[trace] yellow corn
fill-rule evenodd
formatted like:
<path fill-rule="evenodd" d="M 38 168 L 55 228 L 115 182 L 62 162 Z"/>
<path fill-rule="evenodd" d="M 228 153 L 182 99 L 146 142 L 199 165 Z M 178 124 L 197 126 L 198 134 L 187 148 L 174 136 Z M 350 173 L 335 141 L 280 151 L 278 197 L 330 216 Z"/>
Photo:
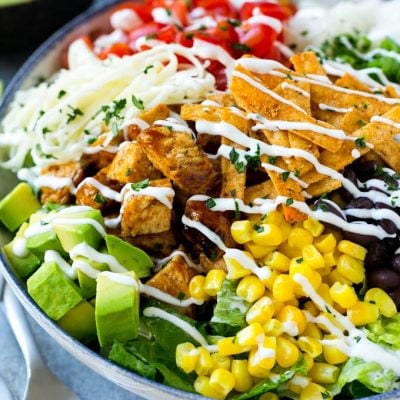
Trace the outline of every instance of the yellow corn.
<path fill-rule="evenodd" d="M 261 224 L 256 232 L 254 229 L 252 235 L 252 240 L 257 244 L 265 246 L 276 246 L 280 245 L 283 241 L 283 236 L 281 230 L 278 225 L 272 224 Z"/>
<path fill-rule="evenodd" d="M 263 368 L 260 364 L 257 354 L 257 349 L 252 349 L 249 354 L 248 363 L 248 372 L 254 377 L 261 378 L 265 378 L 269 375 L 270 371 L 269 369 Z"/>
<path fill-rule="evenodd" d="M 344 254 L 339 257 L 337 264 L 337 271 L 347 279 L 354 283 L 360 283 L 364 281 L 365 275 L 365 271 L 362 263 L 358 260 L 348 254 Z"/>
<path fill-rule="evenodd" d="M 282 308 L 282 310 L 278 313 L 277 318 L 283 325 L 285 331 L 285 324 L 289 326 L 293 324 L 293 329 L 289 330 L 295 333 L 290 336 L 297 336 L 303 332 L 307 325 L 307 321 L 303 312 L 303 311 L 296 307 L 289 305 L 287 305 Z"/>
<path fill-rule="evenodd" d="M 278 248 L 279 251 L 290 259 L 295 258 L 301 257 L 301 250 L 296 247 L 289 246 L 287 242 L 283 242 Z"/>
<path fill-rule="evenodd" d="M 197 350 L 199 351 L 199 356 L 195 369 L 196 374 L 199 375 L 208 375 L 214 368 L 214 363 L 208 350 L 203 347 L 199 347 Z"/>
<path fill-rule="evenodd" d="M 324 339 L 327 340 L 332 340 L 332 343 L 330 343 L 324 342 L 323 346 L 323 355 L 326 362 L 333 365 L 338 364 L 340 364 L 348 360 L 348 356 L 344 353 L 334 344 L 334 339 L 335 341 L 336 337 L 332 335 L 326 335 Z"/>
<path fill-rule="evenodd" d="M 265 219 L 263 220 L 265 223 L 277 225 L 279 226 L 280 225 L 284 222 L 284 219 L 281 213 L 280 212 L 275 210 L 268 213 Z"/>
<path fill-rule="evenodd" d="M 392 317 L 397 313 L 397 309 L 395 304 L 389 295 L 383 290 L 379 288 L 372 288 L 367 291 L 363 300 L 368 303 L 376 304 L 379 310 L 380 314 L 388 318 Z"/>
<path fill-rule="evenodd" d="M 275 251 L 270 253 L 264 258 L 264 264 L 270 266 L 276 270 L 280 271 L 281 272 L 285 272 L 289 271 L 290 259 L 279 251 Z"/>
<path fill-rule="evenodd" d="M 233 374 L 228 370 L 221 368 L 216 368 L 212 373 L 209 380 L 210 386 L 220 393 L 225 398 L 234 387 L 235 385 L 235 378 Z"/>
<path fill-rule="evenodd" d="M 285 305 L 285 303 L 283 302 L 281 302 L 273 298 L 272 293 L 271 293 L 270 297 L 273 301 L 275 309 L 274 316 L 276 316 Z"/>
<path fill-rule="evenodd" d="M 252 241 L 244 244 L 244 248 L 249 252 L 251 253 L 254 258 L 259 259 L 264 257 L 268 254 L 276 249 L 276 246 L 265 246 L 260 244 L 256 244 L 256 243 Z"/>
<path fill-rule="evenodd" d="M 303 227 L 311 233 L 313 237 L 317 237 L 321 235 L 323 233 L 324 229 L 324 225 L 318 221 L 310 217 L 308 217 L 303 223 Z"/>
<path fill-rule="evenodd" d="M 283 334 L 283 330 L 282 323 L 278 320 L 274 318 L 272 318 L 263 325 L 264 330 L 266 335 L 270 336 L 274 336 L 277 337 L 282 335 Z"/>
<path fill-rule="evenodd" d="M 293 392 L 293 393 L 300 394 L 303 389 L 309 384 L 311 380 L 310 378 L 303 375 L 297 374 L 288 382 L 288 386 L 289 390 Z"/>
<path fill-rule="evenodd" d="M 331 233 L 327 234 L 324 234 L 315 239 L 313 244 L 314 244 L 317 249 L 322 253 L 326 253 L 330 252 L 334 250 L 337 244 L 335 236 Z"/>
<path fill-rule="evenodd" d="M 275 309 L 272 301 L 268 296 L 263 296 L 252 305 L 248 311 L 246 315 L 246 321 L 248 324 L 256 322 L 263 324 L 272 318 Z"/>
<path fill-rule="evenodd" d="M 238 296 L 243 297 L 247 301 L 251 303 L 259 299 L 263 296 L 265 291 L 265 287 L 263 283 L 259 278 L 253 275 L 249 275 L 241 279 L 237 287 L 236 292 Z"/>
<path fill-rule="evenodd" d="M 270 392 L 268 392 L 263 394 L 257 399 L 260 400 L 279 400 L 279 396 L 277 394 Z"/>
<path fill-rule="evenodd" d="M 309 264 L 313 269 L 317 269 L 322 268 L 325 266 L 325 262 L 323 257 L 321 254 L 313 244 L 305 245 L 302 249 L 302 256 L 305 262 Z"/>
<path fill-rule="evenodd" d="M 350 280 L 345 277 L 339 272 L 337 268 L 334 268 L 328 276 L 327 278 L 328 282 L 332 285 L 336 282 L 340 282 L 340 283 L 349 285 L 350 287 L 353 283 Z"/>
<path fill-rule="evenodd" d="M 204 291 L 205 291 L 207 295 L 215 297 L 221 289 L 223 282 L 226 277 L 226 272 L 220 269 L 212 269 L 207 273 L 204 284 Z"/>
<path fill-rule="evenodd" d="M 286 305 L 290 305 L 295 307 L 299 307 L 299 300 L 295 297 L 294 297 L 291 299 L 286 301 L 285 304 Z"/>
<path fill-rule="evenodd" d="M 282 234 L 283 242 L 286 242 L 290 233 L 292 229 L 292 225 L 285 221 L 283 221 L 279 226 L 281 230 Z"/>
<path fill-rule="evenodd" d="M 319 356 L 322 352 L 322 346 L 319 340 L 313 337 L 307 336 L 303 336 L 298 339 L 298 344 L 300 348 L 304 353 L 308 354 L 312 357 L 315 358 Z"/>
<path fill-rule="evenodd" d="M 251 274 L 251 272 L 249 269 L 245 268 L 236 260 L 235 259 L 224 256 L 224 260 L 226 264 L 228 272 L 226 278 L 231 280 L 238 279 Z M 250 257 L 252 257 L 250 253 L 246 254 Z"/>
<path fill-rule="evenodd" d="M 303 335 L 306 336 L 318 339 L 322 339 L 322 333 L 321 331 L 316 324 L 312 323 L 308 323 L 307 326 L 303 332 Z"/>
<path fill-rule="evenodd" d="M 327 303 L 330 305 L 333 305 L 333 300 L 330 294 L 330 289 L 329 285 L 325 283 L 321 283 L 321 284 L 318 289 L 317 292 L 325 301 Z"/>
<path fill-rule="evenodd" d="M 300 353 L 298 347 L 287 339 L 281 336 L 277 338 L 276 349 L 276 361 L 282 368 L 286 368 L 290 367 L 296 363 L 299 357 Z"/>
<path fill-rule="evenodd" d="M 237 243 L 242 244 L 243 244 L 250 241 L 253 229 L 253 227 L 252 223 L 248 220 L 241 220 L 239 221 L 234 221 L 231 226 L 231 234 L 233 238 Z"/>
<path fill-rule="evenodd" d="M 238 354 L 249 351 L 249 347 L 239 345 L 235 340 L 235 337 L 227 337 L 218 341 L 217 345 L 219 354 L 223 356 L 228 356 Z"/>
<path fill-rule="evenodd" d="M 201 300 L 205 301 L 207 300 L 209 296 L 207 294 L 204 290 L 205 277 L 201 275 L 196 275 L 190 280 L 189 287 L 189 293 L 191 297 L 197 300 Z"/>
<path fill-rule="evenodd" d="M 279 276 L 279 272 L 275 271 L 275 270 L 268 266 L 265 266 L 270 272 L 269 276 L 267 278 L 263 278 L 262 281 L 268 290 L 272 291 L 274 280 Z"/>
<path fill-rule="evenodd" d="M 330 287 L 329 292 L 332 299 L 343 308 L 349 308 L 355 305 L 358 299 L 356 294 L 354 288 L 346 284 L 343 284 L 339 282 L 336 282 Z"/>
<path fill-rule="evenodd" d="M 357 301 L 356 304 L 347 310 L 347 315 L 352 322 L 357 326 L 365 325 L 371 323 L 375 321 L 379 318 L 379 310 L 378 306 L 374 304 L 361 301 Z"/>
<path fill-rule="evenodd" d="M 316 383 L 323 384 L 331 384 L 336 382 L 338 378 L 341 369 L 336 366 L 325 363 L 319 362 L 315 362 L 308 374 Z"/>
<path fill-rule="evenodd" d="M 262 324 L 255 322 L 257 323 L 252 323 L 247 326 L 238 332 L 236 336 L 236 342 L 241 346 L 253 346 L 258 344 L 258 338 L 265 333 L 264 332 L 264 331 L 261 325 Z"/>
<path fill-rule="evenodd" d="M 274 298 L 279 301 L 284 302 L 289 301 L 295 298 L 295 292 L 294 294 L 295 287 L 295 283 L 292 278 L 292 277 L 286 274 L 279 274 L 274 281 L 272 289 L 272 293 Z"/>
<path fill-rule="evenodd" d="M 332 269 L 333 268 L 329 267 L 325 266 L 325 267 L 318 269 L 318 273 L 320 274 L 322 278 L 327 277 L 330 273 Z"/>
<path fill-rule="evenodd" d="M 320 311 L 319 310 L 315 304 L 315 303 L 310 300 L 305 303 L 304 304 L 304 310 L 309 312 L 312 316 L 316 317 L 318 316 Z"/>
<path fill-rule="evenodd" d="M 214 363 L 214 369 L 218 368 L 222 368 L 230 371 L 231 361 L 230 357 L 221 355 L 220 353 L 213 353 L 212 352 L 211 357 Z"/>
<path fill-rule="evenodd" d="M 210 378 L 206 376 L 198 376 L 194 382 L 194 387 L 197 393 L 198 393 L 206 397 L 214 398 L 219 399 L 224 399 L 225 396 L 214 387 L 210 385 Z"/>
<path fill-rule="evenodd" d="M 328 391 L 322 386 L 312 382 L 305 388 L 304 388 L 300 395 L 299 400 L 321 400 L 328 399 L 328 400 L 332 399 L 332 397 Z"/>
<path fill-rule="evenodd" d="M 316 271 L 311 268 L 308 264 L 300 259 L 292 259 L 290 264 L 289 273 L 292 278 L 297 274 L 299 274 L 306 278 L 310 283 L 314 289 L 318 289 L 318 288 L 322 281 L 321 275 Z M 295 282 L 295 293 L 302 296 L 306 295 L 301 286 L 301 285 Z"/>
<path fill-rule="evenodd" d="M 307 354 L 303 354 L 303 356 L 306 366 L 306 370 L 307 372 L 310 371 L 314 364 L 314 359 L 310 356 Z"/>
<path fill-rule="evenodd" d="M 231 367 L 231 371 L 235 379 L 235 384 L 234 389 L 239 392 L 245 392 L 249 390 L 253 385 L 253 379 L 248 370 L 248 360 L 232 360 Z"/>
<path fill-rule="evenodd" d="M 179 344 L 176 348 L 176 363 L 178 367 L 182 369 L 186 373 L 190 373 L 194 371 L 198 361 L 200 353 L 193 344 L 189 342 Z"/>
<path fill-rule="evenodd" d="M 357 244 L 347 240 L 341 240 L 338 244 L 338 250 L 345 254 L 346 254 L 355 258 L 359 260 L 364 261 L 367 253 L 367 250 L 363 247 Z"/>
<path fill-rule="evenodd" d="M 309 244 L 312 244 L 313 240 L 313 237 L 311 233 L 307 230 L 303 228 L 295 228 L 289 233 L 288 240 L 288 245 L 292 247 L 295 247 L 301 250 L 304 247 Z"/>
<path fill-rule="evenodd" d="M 264 369 L 271 370 L 275 364 L 276 358 L 276 337 L 264 337 L 263 343 L 259 343 L 258 348 L 253 351 L 255 351 L 254 360 L 260 366 Z"/>
<path fill-rule="evenodd" d="M 323 252 L 323 256 L 326 268 L 327 267 L 331 267 L 336 266 L 338 258 L 337 253 L 335 250 L 331 250 L 331 251 L 324 253 Z"/>

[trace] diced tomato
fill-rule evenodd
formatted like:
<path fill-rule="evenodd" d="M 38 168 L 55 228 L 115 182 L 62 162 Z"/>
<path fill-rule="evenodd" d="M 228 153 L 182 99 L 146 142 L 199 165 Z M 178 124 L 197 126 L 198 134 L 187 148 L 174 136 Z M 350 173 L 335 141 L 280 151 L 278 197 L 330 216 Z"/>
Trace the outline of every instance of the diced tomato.
<path fill-rule="evenodd" d="M 239 38 L 237 33 L 233 25 L 226 20 L 220 20 L 215 28 L 209 28 L 205 31 L 212 36 L 218 37 L 222 43 L 222 47 L 229 52 L 232 52 L 232 48 L 231 44 L 238 42 Z"/>
<path fill-rule="evenodd" d="M 166 43 L 171 43 L 176 42 L 176 38 L 178 33 L 180 32 L 176 26 L 174 25 L 168 25 L 163 28 L 156 34 L 155 39 L 162 41 Z"/>
<path fill-rule="evenodd" d="M 255 8 L 259 8 L 260 12 L 265 15 L 284 21 L 288 19 L 292 15 L 292 11 L 288 7 L 282 6 L 278 4 L 267 2 L 245 2 L 242 6 L 240 10 L 240 16 L 241 20 L 247 20 L 253 15 L 253 11 Z"/>
<path fill-rule="evenodd" d="M 237 18 L 237 12 L 228 0 L 193 0 L 193 7 L 200 7 L 205 9 L 208 15 L 216 17 L 216 16 L 228 18 Z"/>
<path fill-rule="evenodd" d="M 216 88 L 219 90 L 226 90 L 227 88 L 227 79 L 225 71 L 225 66 L 219 62 L 215 60 L 211 60 L 209 66 L 206 70 L 213 74 L 216 80 Z"/>
<path fill-rule="evenodd" d="M 97 55 L 101 59 L 105 59 L 111 54 L 115 55 L 119 57 L 122 57 L 126 55 L 130 55 L 134 53 L 127 43 L 115 43 Z"/>
<path fill-rule="evenodd" d="M 152 21 L 151 10 L 149 7 L 144 4 L 139 4 L 136 2 L 132 1 L 128 1 L 122 3 L 115 7 L 114 11 L 115 11 L 123 9 L 130 9 L 136 12 L 139 17 L 144 21 L 142 22 L 148 22 Z"/>
<path fill-rule="evenodd" d="M 130 43 L 134 43 L 138 38 L 145 36 L 154 35 L 152 34 L 156 35 L 159 30 L 160 30 L 161 26 L 160 24 L 153 22 L 149 22 L 134 30 L 129 33 L 129 39 Z"/>

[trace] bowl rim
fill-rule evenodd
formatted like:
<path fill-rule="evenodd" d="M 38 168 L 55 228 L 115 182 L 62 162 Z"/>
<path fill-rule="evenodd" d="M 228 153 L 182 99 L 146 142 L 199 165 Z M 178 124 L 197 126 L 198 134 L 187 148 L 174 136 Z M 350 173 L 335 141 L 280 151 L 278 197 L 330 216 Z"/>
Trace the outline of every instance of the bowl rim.
<path fill-rule="evenodd" d="M 101 375 L 111 382 L 130 392 L 143 396 L 146 387 L 171 395 L 171 399 L 203 400 L 208 399 L 200 394 L 187 392 L 149 379 L 113 363 L 74 338 L 64 331 L 42 311 L 29 295 L 24 284 L 15 274 L 4 254 L 0 250 L 0 272 L 26 310 L 37 323 L 63 348 L 70 354 L 95 372 Z M 28 74 L 39 64 L 42 59 L 58 42 L 62 41 L 65 36 L 81 26 L 89 20 L 108 11 L 123 0 L 106 0 L 101 4 L 95 4 L 74 18 L 59 29 L 40 45 L 23 64 L 5 88 L 3 95 L 0 99 L 0 120 L 2 119 L 15 94 L 23 84 Z M 364 399 L 373 400 L 400 399 L 400 388 L 393 391 L 375 395 Z M 136 383 L 142 385 L 140 394 L 131 389 Z M 111 371 L 115 379 L 109 377 Z M 121 377 L 124 381 L 118 381 Z"/>

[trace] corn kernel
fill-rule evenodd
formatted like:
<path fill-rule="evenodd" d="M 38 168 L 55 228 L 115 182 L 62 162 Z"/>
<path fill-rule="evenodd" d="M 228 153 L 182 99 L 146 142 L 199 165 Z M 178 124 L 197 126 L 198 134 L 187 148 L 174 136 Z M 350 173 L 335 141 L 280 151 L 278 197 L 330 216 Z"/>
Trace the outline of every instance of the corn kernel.
<path fill-rule="evenodd" d="M 282 335 L 283 334 L 283 330 L 282 323 L 278 320 L 274 318 L 272 318 L 263 325 L 264 330 L 266 335 L 270 336 L 274 336 L 277 337 Z"/>
<path fill-rule="evenodd" d="M 345 254 L 346 254 L 355 258 L 359 260 L 364 261 L 367 253 L 367 250 L 363 247 L 357 244 L 347 240 L 341 240 L 338 244 L 338 250 Z"/>
<path fill-rule="evenodd" d="M 209 296 L 207 294 L 204 290 L 204 287 L 205 277 L 201 275 L 196 275 L 190 280 L 189 287 L 189 293 L 191 297 L 197 300 L 207 300 Z"/>
<path fill-rule="evenodd" d="M 290 259 L 295 258 L 301 257 L 301 249 L 299 249 L 296 247 L 289 246 L 287 242 L 283 242 L 278 248 L 279 251 Z"/>
<path fill-rule="evenodd" d="M 260 336 L 264 334 L 264 331 L 260 323 L 252 323 L 247 326 L 238 332 L 236 336 L 236 342 L 241 346 L 253 346 L 258 344 L 258 340 Z"/>
<path fill-rule="evenodd" d="M 212 373 L 209 380 L 211 387 L 215 389 L 218 392 L 225 398 L 234 387 L 235 385 L 235 378 L 233 374 L 228 370 L 221 368 L 216 368 Z"/>
<path fill-rule="evenodd" d="M 272 297 L 272 292 L 270 298 L 272 298 L 274 305 L 275 309 L 274 316 L 278 315 L 280 311 L 285 305 L 285 303 L 277 300 Z"/>
<path fill-rule="evenodd" d="M 307 326 L 303 332 L 303 335 L 318 339 L 322 339 L 322 333 L 321 331 L 315 323 L 308 323 Z"/>
<path fill-rule="evenodd" d="M 336 382 L 340 373 L 340 369 L 336 366 L 325 363 L 319 362 L 315 362 L 308 374 L 316 383 L 323 384 L 331 384 Z"/>
<path fill-rule="evenodd" d="M 252 305 L 248 311 L 246 315 L 246 321 L 248 324 L 256 322 L 263 324 L 272 318 L 275 309 L 272 301 L 268 296 L 263 296 Z"/>
<path fill-rule="evenodd" d="M 328 234 L 328 233 L 332 233 L 336 239 L 336 241 L 337 243 L 343 239 L 343 236 L 341 232 L 337 230 L 330 229 L 326 229 L 325 233 Z"/>
<path fill-rule="evenodd" d="M 324 253 L 323 252 L 323 256 L 326 268 L 327 267 L 332 267 L 337 265 L 338 255 L 336 251 L 334 250 L 331 251 Z"/>
<path fill-rule="evenodd" d="M 319 356 L 322 352 L 322 346 L 319 340 L 315 338 L 307 336 L 303 336 L 298 339 L 298 344 L 300 348 L 304 353 L 308 354 L 312 357 L 315 358 Z"/>
<path fill-rule="evenodd" d="M 327 277 L 330 284 L 332 285 L 336 282 L 340 282 L 340 283 L 349 285 L 350 287 L 353 283 L 350 280 L 345 277 L 339 272 L 337 268 L 334 268 L 328 276 L 329 277 Z"/>
<path fill-rule="evenodd" d="M 252 240 L 257 244 L 265 246 L 278 246 L 283 242 L 283 238 L 281 230 L 278 225 L 272 224 L 261 224 L 259 231 L 253 231 L 252 236 Z"/>
<path fill-rule="evenodd" d="M 285 305 L 282 309 L 277 316 L 277 319 L 283 324 L 284 331 L 288 332 L 292 336 L 297 336 L 303 332 L 307 325 L 307 321 L 303 312 L 303 311 L 296 307 L 289 305 Z"/>
<path fill-rule="evenodd" d="M 276 358 L 276 338 L 266 336 L 262 342 L 258 344 L 258 348 L 255 350 L 256 352 L 254 356 L 254 362 L 256 362 L 263 368 L 269 370 L 273 368 L 275 364 Z"/>
<path fill-rule="evenodd" d="M 290 275 L 284 274 L 280 274 L 275 280 L 272 289 L 272 293 L 274 298 L 279 301 L 284 302 L 291 300 L 295 298 L 294 289 L 295 291 L 295 283 Z"/>
<path fill-rule="evenodd" d="M 313 287 L 313 288 L 317 290 L 322 281 L 322 279 L 319 273 L 311 268 L 308 264 L 300 259 L 292 259 L 290 264 L 289 273 L 292 278 L 297 274 L 301 275 L 307 279 Z M 306 294 L 299 283 L 295 282 L 295 293 L 302 296 L 306 295 Z"/>
<path fill-rule="evenodd" d="M 250 241 L 253 229 L 252 223 L 248 220 L 242 220 L 238 221 L 234 221 L 231 226 L 231 234 L 236 243 L 243 244 Z"/>
<path fill-rule="evenodd" d="M 322 278 L 327 277 L 330 273 L 332 269 L 333 268 L 329 267 L 325 266 L 325 267 L 318 269 L 318 273 L 320 274 Z"/>
<path fill-rule="evenodd" d="M 365 271 L 363 265 L 360 261 L 349 255 L 344 254 L 339 257 L 337 264 L 337 271 L 347 279 L 354 283 L 360 283 L 364 281 L 365 275 Z"/>
<path fill-rule="evenodd" d="M 241 279 L 237 287 L 236 292 L 238 296 L 243 297 L 247 301 L 251 303 L 259 299 L 263 296 L 265 291 L 265 287 L 263 283 L 259 278 L 253 275 L 249 275 Z"/>
<path fill-rule="evenodd" d="M 263 394 L 257 399 L 260 400 L 279 400 L 279 396 L 276 394 L 271 392 L 267 392 Z"/>
<path fill-rule="evenodd" d="M 283 368 L 288 368 L 295 364 L 299 358 L 300 352 L 297 346 L 289 341 L 289 340 L 282 337 L 278 337 L 276 347 L 276 360 L 279 365 Z"/>
<path fill-rule="evenodd" d="M 231 280 L 238 279 L 251 274 L 251 271 L 248 269 L 243 267 L 238 261 L 233 258 L 230 258 L 225 255 L 223 256 L 224 260 L 226 264 L 228 272 L 226 278 Z M 251 254 L 247 253 L 248 256 L 252 257 Z"/>
<path fill-rule="evenodd" d="M 315 400 L 332 399 L 332 397 L 328 391 L 322 386 L 315 383 L 311 382 L 308 386 L 304 388 L 300 395 L 299 400 Z"/>
<path fill-rule="evenodd" d="M 244 244 L 244 248 L 249 252 L 251 253 L 254 258 L 259 259 L 264 257 L 268 254 L 276 249 L 276 246 L 266 246 L 259 244 L 257 244 L 252 241 Z"/>
<path fill-rule="evenodd" d="M 325 361 L 329 364 L 335 365 L 336 364 L 340 364 L 348 360 L 348 356 L 344 353 L 335 345 L 335 341 L 336 337 L 332 335 L 326 335 L 322 346 L 323 348 L 323 354 Z M 328 342 L 331 340 L 331 343 Z"/>
<path fill-rule="evenodd" d="M 334 250 L 337 244 L 335 236 L 331 233 L 327 234 L 324 234 L 314 240 L 314 244 L 317 249 L 322 253 L 326 253 L 330 252 Z"/>
<path fill-rule="evenodd" d="M 242 346 L 238 344 L 235 340 L 235 337 L 227 337 L 218 341 L 217 345 L 219 354 L 223 356 L 228 356 L 242 353 L 246 352 L 250 350 L 250 347 Z"/>
<path fill-rule="evenodd" d="M 311 380 L 310 378 L 303 375 L 297 374 L 288 382 L 288 386 L 289 390 L 293 392 L 293 393 L 300 394 L 303 389 L 309 384 Z"/>
<path fill-rule="evenodd" d="M 199 356 L 195 369 L 196 374 L 199 375 L 208 375 L 214 368 L 214 362 L 208 350 L 203 347 L 199 347 L 197 350 L 199 351 Z"/>
<path fill-rule="evenodd" d="M 295 228 L 289 233 L 288 240 L 288 245 L 292 247 L 295 247 L 301 250 L 304 247 L 309 244 L 312 244 L 313 240 L 313 237 L 311 233 L 307 230 L 303 228 Z"/>
<path fill-rule="evenodd" d="M 310 244 L 305 246 L 302 249 L 302 254 L 304 261 L 310 265 L 313 269 L 317 269 L 322 268 L 325 266 L 325 262 L 323 257 L 321 254 L 314 245 Z"/>
<path fill-rule="evenodd" d="M 185 373 L 189 373 L 193 372 L 197 364 L 199 357 L 200 353 L 191 342 L 180 343 L 176 348 L 176 363 L 178 367 L 182 369 Z"/>
<path fill-rule="evenodd" d="M 318 289 L 317 292 L 324 300 L 327 304 L 332 305 L 333 305 L 333 300 L 330 294 L 330 286 L 325 283 L 321 283 L 321 284 Z"/>
<path fill-rule="evenodd" d="M 357 301 L 357 303 L 353 306 L 347 310 L 347 315 L 352 322 L 357 326 L 365 325 L 371 323 L 375 321 L 379 318 L 379 310 L 378 306 L 374 304 L 361 301 Z"/>
<path fill-rule="evenodd" d="M 295 297 L 294 297 L 291 299 L 286 301 L 285 304 L 286 305 L 290 305 L 298 308 L 300 303 L 299 304 L 299 300 Z"/>
<path fill-rule="evenodd" d="M 262 281 L 268 290 L 272 291 L 273 287 L 273 284 L 275 280 L 279 275 L 279 273 L 270 267 L 269 266 L 265 266 L 265 268 L 268 268 L 270 272 L 269 276 L 267 278 L 263 278 Z"/>
<path fill-rule="evenodd" d="M 356 294 L 354 288 L 346 284 L 343 284 L 339 282 L 336 282 L 330 287 L 329 292 L 332 299 L 343 308 L 349 308 L 355 305 L 358 299 Z"/>
<path fill-rule="evenodd" d="M 310 356 L 307 354 L 303 354 L 303 358 L 305 362 L 306 366 L 306 370 L 307 372 L 310 371 L 314 364 L 314 359 Z"/>
<path fill-rule="evenodd" d="M 257 354 L 257 349 L 252 349 L 249 354 L 248 363 L 248 372 L 254 377 L 261 378 L 265 378 L 269 375 L 270 371 L 269 369 L 263 368 L 260 364 Z"/>
<path fill-rule="evenodd" d="M 231 367 L 231 371 L 235 379 L 235 384 L 234 389 L 239 392 L 245 392 L 249 390 L 253 385 L 253 381 L 252 377 L 248 371 L 248 360 L 232 360 Z"/>
<path fill-rule="evenodd" d="M 222 368 L 228 370 L 230 370 L 231 363 L 231 359 L 227 356 L 224 356 L 219 353 L 213 353 L 212 352 L 211 357 L 214 363 L 214 369 L 218 368 Z"/>
<path fill-rule="evenodd" d="M 317 237 L 321 235 L 324 230 L 324 225 L 318 221 L 310 217 L 308 217 L 307 220 L 303 221 L 303 227 L 311 233 L 313 237 Z"/>
<path fill-rule="evenodd" d="M 194 382 L 194 387 L 196 392 L 206 397 L 214 398 L 219 399 L 224 399 L 225 396 L 214 387 L 210 385 L 210 378 L 206 376 L 198 376 Z"/>
<path fill-rule="evenodd" d="M 304 303 L 304 310 L 309 312 L 313 317 L 317 317 L 318 316 L 320 311 L 319 310 L 315 303 L 311 301 L 306 301 L 308 302 Z"/>
<path fill-rule="evenodd" d="M 376 304 L 379 310 L 380 314 L 386 317 L 391 318 L 397 313 L 397 309 L 395 304 L 389 295 L 383 290 L 379 288 L 372 288 L 367 291 L 364 298 L 364 302 Z"/>
<path fill-rule="evenodd" d="M 281 230 L 282 234 L 283 242 L 286 242 L 290 233 L 292 229 L 292 225 L 284 220 L 279 226 Z"/>
<path fill-rule="evenodd" d="M 283 254 L 278 251 L 274 251 L 274 252 L 268 254 L 264 259 L 264 264 L 270 266 L 276 270 L 280 271 L 281 272 L 285 272 L 289 271 L 290 259 Z"/>
<path fill-rule="evenodd" d="M 215 297 L 221 289 L 223 283 L 226 277 L 226 272 L 220 269 L 212 269 L 207 273 L 204 284 L 204 291 L 205 291 L 207 295 Z"/>
<path fill-rule="evenodd" d="M 277 225 L 279 226 L 280 225 L 284 222 L 284 219 L 282 215 L 279 211 L 275 210 L 270 212 L 269 212 L 264 220 L 263 220 L 265 223 Z"/>

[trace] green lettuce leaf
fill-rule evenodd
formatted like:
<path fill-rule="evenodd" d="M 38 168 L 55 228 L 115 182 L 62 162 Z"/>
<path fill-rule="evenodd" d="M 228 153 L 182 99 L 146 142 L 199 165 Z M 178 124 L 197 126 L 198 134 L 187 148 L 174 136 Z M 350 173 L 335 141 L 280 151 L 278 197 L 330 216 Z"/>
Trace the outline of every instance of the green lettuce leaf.
<path fill-rule="evenodd" d="M 234 336 L 238 331 L 246 326 L 245 315 L 252 304 L 247 302 L 236 294 L 236 290 L 239 280 L 230 280 L 226 279 L 223 284 L 221 289 L 217 296 L 217 303 L 214 309 L 213 318 L 212 316 L 210 325 L 214 334 L 224 336 Z"/>
<path fill-rule="evenodd" d="M 400 312 L 393 317 L 389 318 L 382 317 L 373 323 L 372 323 L 367 326 L 367 335 L 370 340 L 376 343 L 380 344 L 393 350 L 400 350 Z"/>

